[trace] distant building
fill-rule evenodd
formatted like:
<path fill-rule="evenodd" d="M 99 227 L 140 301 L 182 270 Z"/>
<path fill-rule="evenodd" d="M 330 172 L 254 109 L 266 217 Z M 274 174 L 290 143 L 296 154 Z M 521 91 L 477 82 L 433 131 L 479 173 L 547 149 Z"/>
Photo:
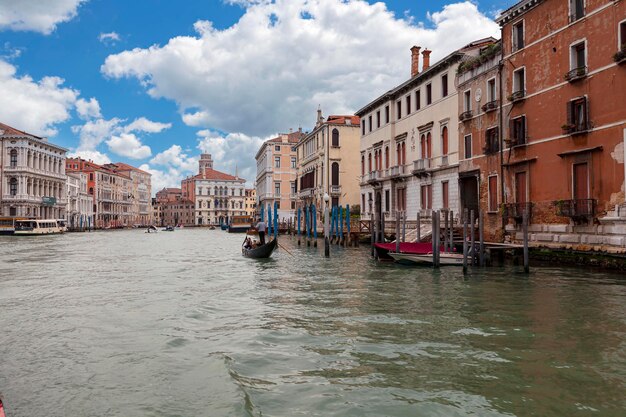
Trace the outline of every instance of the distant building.
<path fill-rule="evenodd" d="M 251 217 L 255 216 L 257 209 L 257 204 L 256 191 L 255 187 L 250 189 L 245 189 L 245 206 L 246 214 Z"/>
<path fill-rule="evenodd" d="M 16 129 L 7 125 L 0 123 L 0 141 L 1 147 L 0 170 L 0 215 L 14 217 L 30 217 L 48 219 L 58 219 L 65 218 L 67 206 L 65 197 L 66 193 L 66 182 L 65 167 L 66 149 L 51 143 L 45 138 L 36 136 Z"/>
<path fill-rule="evenodd" d="M 180 200 L 176 201 L 167 201 L 162 204 L 162 226 L 176 226 L 180 225 L 187 226 L 191 226 L 195 224 L 194 221 L 195 212 L 194 207 L 194 203 L 188 200 Z"/>
<path fill-rule="evenodd" d="M 255 157 L 257 165 L 256 192 L 260 206 L 266 207 L 271 206 L 274 211 L 274 202 L 278 205 L 279 218 L 293 218 L 295 213 L 297 192 L 297 156 L 295 147 L 304 136 L 300 128 L 298 131 L 278 136 L 263 143 Z"/>
<path fill-rule="evenodd" d="M 88 192 L 87 174 L 80 172 L 67 172 L 67 191 L 66 193 L 67 207 L 66 211 L 67 215 L 67 225 L 70 230 L 83 230 L 88 228 L 95 227 L 92 196 Z"/>
<path fill-rule="evenodd" d="M 104 166 L 117 172 L 122 173 L 131 178 L 131 182 L 129 191 L 129 195 L 131 203 L 129 217 L 129 223 L 136 225 L 147 225 L 152 224 L 151 203 L 151 174 L 127 164 L 118 162 L 113 164 L 105 164 Z"/>
<path fill-rule="evenodd" d="M 323 208 L 324 194 L 328 194 L 332 206 L 345 206 L 349 204 L 354 209 L 355 205 L 359 205 L 359 153 L 354 151 L 360 147 L 359 117 L 348 115 L 331 115 L 325 121 L 320 110 L 318 110 L 315 128 L 309 133 L 302 137 L 296 146 L 297 162 L 297 204 L 302 205 L 315 203 L 321 216 Z"/>

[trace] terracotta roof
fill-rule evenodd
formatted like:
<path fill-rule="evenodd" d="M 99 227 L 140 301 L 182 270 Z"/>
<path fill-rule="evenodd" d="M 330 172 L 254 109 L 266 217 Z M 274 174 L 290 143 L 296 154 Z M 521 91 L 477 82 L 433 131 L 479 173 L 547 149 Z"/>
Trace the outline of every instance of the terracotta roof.
<path fill-rule="evenodd" d="M 350 120 L 351 125 L 360 125 L 360 120 L 359 116 L 347 115 L 330 115 L 325 122 L 325 123 L 334 124 L 346 124 L 346 120 Z"/>
<path fill-rule="evenodd" d="M 161 193 L 159 192 L 177 193 L 182 193 L 182 190 L 179 188 L 163 188 L 163 189 L 158 192 Z"/>
<path fill-rule="evenodd" d="M 204 173 L 198 174 L 191 178 L 198 179 L 224 180 L 238 180 L 245 181 L 241 178 L 237 177 L 209 168 L 204 169 Z"/>
<path fill-rule="evenodd" d="M 44 138 L 24 132 L 2 123 L 0 123 L 0 130 L 4 131 L 3 136 L 5 135 L 10 136 L 24 136 L 31 137 L 37 139 L 42 139 Z"/>
<path fill-rule="evenodd" d="M 130 170 L 143 173 L 148 175 L 152 175 L 151 174 L 145 171 L 133 166 L 121 162 L 117 162 L 110 165 L 114 165 L 118 167 L 119 169 L 124 170 Z"/>

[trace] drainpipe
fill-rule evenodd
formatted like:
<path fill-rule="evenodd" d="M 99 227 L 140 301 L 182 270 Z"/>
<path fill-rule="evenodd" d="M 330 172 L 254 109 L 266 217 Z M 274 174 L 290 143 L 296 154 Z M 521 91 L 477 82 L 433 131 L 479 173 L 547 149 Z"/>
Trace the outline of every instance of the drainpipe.
<path fill-rule="evenodd" d="M 500 144 L 499 148 L 500 152 L 500 174 L 501 182 L 500 180 L 501 190 L 501 204 L 505 203 L 504 196 L 505 198 L 504 173 L 503 146 L 504 142 L 503 137 L 504 120 L 503 119 L 503 101 L 504 97 L 503 90 L 503 79 L 504 57 L 503 27 L 501 25 L 501 35 L 500 39 L 501 45 L 501 59 L 498 67 L 499 89 L 499 140 Z M 504 233 L 505 228 L 505 223 L 504 216 L 501 215 L 501 226 Z"/>

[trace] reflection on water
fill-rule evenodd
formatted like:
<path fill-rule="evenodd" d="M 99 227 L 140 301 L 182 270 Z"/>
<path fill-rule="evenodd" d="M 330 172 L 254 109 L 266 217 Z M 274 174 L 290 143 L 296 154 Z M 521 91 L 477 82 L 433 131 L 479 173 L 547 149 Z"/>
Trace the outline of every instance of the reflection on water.
<path fill-rule="evenodd" d="M 266 262 L 240 257 L 241 236 L 218 231 L 184 229 L 171 233 L 145 234 L 138 230 L 49 236 L 30 239 L 0 238 L 0 389 L 10 416 L 100 416 L 332 416 L 436 416 L 528 416 L 625 415 L 626 409 L 626 282 L 618 275 L 563 268 L 534 268 L 528 278 L 514 269 L 484 269 L 464 278 L 459 269 L 410 268 L 374 264 L 366 249 L 333 248 L 331 259 L 323 259 L 323 248 L 296 247 L 288 237 L 281 240 L 293 255 L 282 249 Z"/>

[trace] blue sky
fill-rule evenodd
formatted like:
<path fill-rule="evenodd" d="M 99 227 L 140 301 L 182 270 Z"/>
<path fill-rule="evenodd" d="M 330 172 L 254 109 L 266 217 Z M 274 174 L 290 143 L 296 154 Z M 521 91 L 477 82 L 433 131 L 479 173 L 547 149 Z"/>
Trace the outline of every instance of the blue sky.
<path fill-rule="evenodd" d="M 255 175 L 254 153 L 262 141 L 290 128 L 310 130 L 318 104 L 326 115 L 353 112 L 381 93 L 409 77 L 411 46 L 416 44 L 431 49 L 435 60 L 474 39 L 499 33 L 492 19 L 496 13 L 514 2 L 502 0 L 485 0 L 478 3 L 402 0 L 383 3 L 334 0 L 195 0 L 181 2 L 170 0 L 46 0 L 0 0 L 0 121 L 35 134 L 42 134 L 76 154 L 99 161 L 124 161 L 152 172 L 155 191 L 162 186 L 174 186 L 185 176 L 196 170 L 197 156 L 201 151 L 213 153 L 218 170 L 237 172 L 251 183 Z"/>

